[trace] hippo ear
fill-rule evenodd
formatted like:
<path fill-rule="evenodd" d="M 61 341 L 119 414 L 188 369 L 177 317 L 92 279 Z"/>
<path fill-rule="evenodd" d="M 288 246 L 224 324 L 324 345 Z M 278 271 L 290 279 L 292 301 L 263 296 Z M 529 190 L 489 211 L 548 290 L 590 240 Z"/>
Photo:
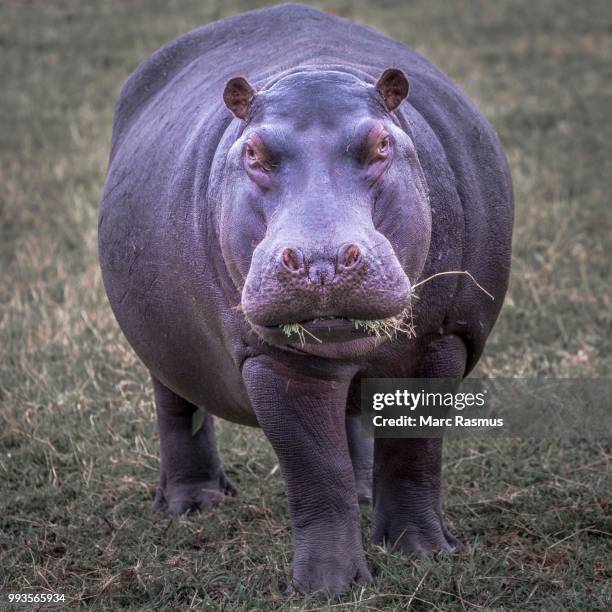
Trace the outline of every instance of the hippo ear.
<path fill-rule="evenodd" d="M 237 77 L 229 80 L 225 88 L 223 95 L 224 102 L 229 110 L 238 118 L 245 120 L 248 114 L 257 91 L 242 77 Z"/>
<path fill-rule="evenodd" d="M 376 83 L 376 87 L 378 91 L 382 96 L 386 107 L 388 111 L 392 111 L 396 109 L 404 99 L 408 96 L 410 87 L 408 79 L 402 71 L 398 69 L 390 68 L 385 70 Z"/>

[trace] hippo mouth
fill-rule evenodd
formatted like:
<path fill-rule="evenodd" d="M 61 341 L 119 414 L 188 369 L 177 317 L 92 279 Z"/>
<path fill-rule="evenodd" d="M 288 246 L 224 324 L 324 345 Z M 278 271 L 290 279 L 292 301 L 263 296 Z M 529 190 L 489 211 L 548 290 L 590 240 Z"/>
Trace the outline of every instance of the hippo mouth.
<path fill-rule="evenodd" d="M 299 344 L 297 345 L 344 342 L 364 337 L 368 335 L 365 331 L 357 328 L 350 319 L 339 317 L 311 319 L 298 322 L 272 326 L 254 326 L 256 331 L 267 341 L 277 345 Z"/>
<path fill-rule="evenodd" d="M 397 315 L 383 319 L 372 320 L 352 319 L 341 317 L 326 317 L 310 319 L 298 322 L 269 326 L 251 324 L 258 335 L 271 344 L 280 345 L 313 345 L 329 343 L 344 343 L 365 338 L 376 338 L 392 340 L 400 334 L 410 337 L 414 335 L 414 327 L 411 309 L 407 308 Z"/>

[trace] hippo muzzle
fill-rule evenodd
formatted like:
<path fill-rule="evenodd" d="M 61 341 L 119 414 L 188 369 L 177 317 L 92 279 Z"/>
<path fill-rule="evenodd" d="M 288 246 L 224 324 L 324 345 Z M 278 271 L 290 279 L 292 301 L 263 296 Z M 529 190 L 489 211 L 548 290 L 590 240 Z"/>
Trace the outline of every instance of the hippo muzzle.
<path fill-rule="evenodd" d="M 287 325 L 299 323 L 306 331 L 302 340 L 306 343 L 351 341 L 368 334 L 355 326 L 353 321 L 385 319 L 399 315 L 406 307 L 410 294 L 410 283 L 388 241 L 380 234 L 336 245 L 331 241 L 325 244 L 286 239 L 282 233 L 275 234 L 273 239 L 261 243 L 255 252 L 242 294 L 242 309 L 248 321 L 265 340 L 278 344 L 286 344 L 289 340 L 288 334 L 283 331 Z"/>

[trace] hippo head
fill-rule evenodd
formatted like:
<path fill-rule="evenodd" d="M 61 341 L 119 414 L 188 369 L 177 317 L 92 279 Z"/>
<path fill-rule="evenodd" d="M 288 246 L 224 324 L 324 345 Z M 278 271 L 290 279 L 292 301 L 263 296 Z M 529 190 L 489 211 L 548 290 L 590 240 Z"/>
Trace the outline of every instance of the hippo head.
<path fill-rule="evenodd" d="M 422 271 L 430 244 L 431 215 L 425 182 L 414 143 L 394 112 L 408 94 L 409 82 L 400 70 L 388 69 L 373 86 L 351 74 L 332 70 L 304 70 L 287 74 L 259 93 L 241 77 L 228 81 L 223 97 L 227 106 L 242 122 L 240 135 L 228 150 L 224 171 L 219 233 L 224 260 L 237 287 L 241 290 L 241 308 L 249 323 L 261 337 L 282 346 L 288 324 L 300 323 L 307 332 L 302 338 L 313 353 L 317 343 L 360 341 L 363 351 L 371 347 L 355 329 L 354 320 L 379 320 L 397 316 L 406 308 L 413 282 Z"/>

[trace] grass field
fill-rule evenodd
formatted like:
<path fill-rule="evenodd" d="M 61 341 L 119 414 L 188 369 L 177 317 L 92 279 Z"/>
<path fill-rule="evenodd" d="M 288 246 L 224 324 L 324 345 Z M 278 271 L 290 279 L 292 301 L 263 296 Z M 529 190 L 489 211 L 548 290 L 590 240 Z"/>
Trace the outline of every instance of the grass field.
<path fill-rule="evenodd" d="M 271 449 L 259 431 L 219 423 L 220 447 L 227 470 L 242 492 L 219 509 L 175 520 L 148 512 L 156 483 L 159 457 L 151 389 L 146 372 L 120 334 L 106 301 L 96 261 L 97 210 L 109 148 L 113 107 L 120 85 L 137 64 L 164 42 L 198 25 L 255 6 L 243 1 L 179 0 L 83 2 L 76 0 L 5 0 L 0 5 L 0 609 L 8 608 L 8 592 L 63 592 L 68 606 L 105 608 L 317 609 L 332 604 L 336 610 L 427 609 L 606 609 L 612 596 L 610 444 L 564 440 L 455 442 L 445 452 L 446 512 L 453 530 L 471 546 L 460 555 L 439 554 L 425 560 L 407 559 L 370 545 L 366 551 L 375 581 L 331 603 L 317 596 L 284 598 L 278 584 L 291 568 L 290 533 L 283 484 Z M 375 26 L 426 54 L 466 90 L 492 122 L 507 150 L 517 193 L 513 274 L 506 304 L 478 371 L 492 376 L 611 377 L 612 303 L 610 292 L 612 137 L 612 10 L 609 3 L 564 1 L 456 2 L 338 0 L 319 3 L 320 8 Z M 362 517 L 366 536 L 369 529 L 369 512 Z"/>

